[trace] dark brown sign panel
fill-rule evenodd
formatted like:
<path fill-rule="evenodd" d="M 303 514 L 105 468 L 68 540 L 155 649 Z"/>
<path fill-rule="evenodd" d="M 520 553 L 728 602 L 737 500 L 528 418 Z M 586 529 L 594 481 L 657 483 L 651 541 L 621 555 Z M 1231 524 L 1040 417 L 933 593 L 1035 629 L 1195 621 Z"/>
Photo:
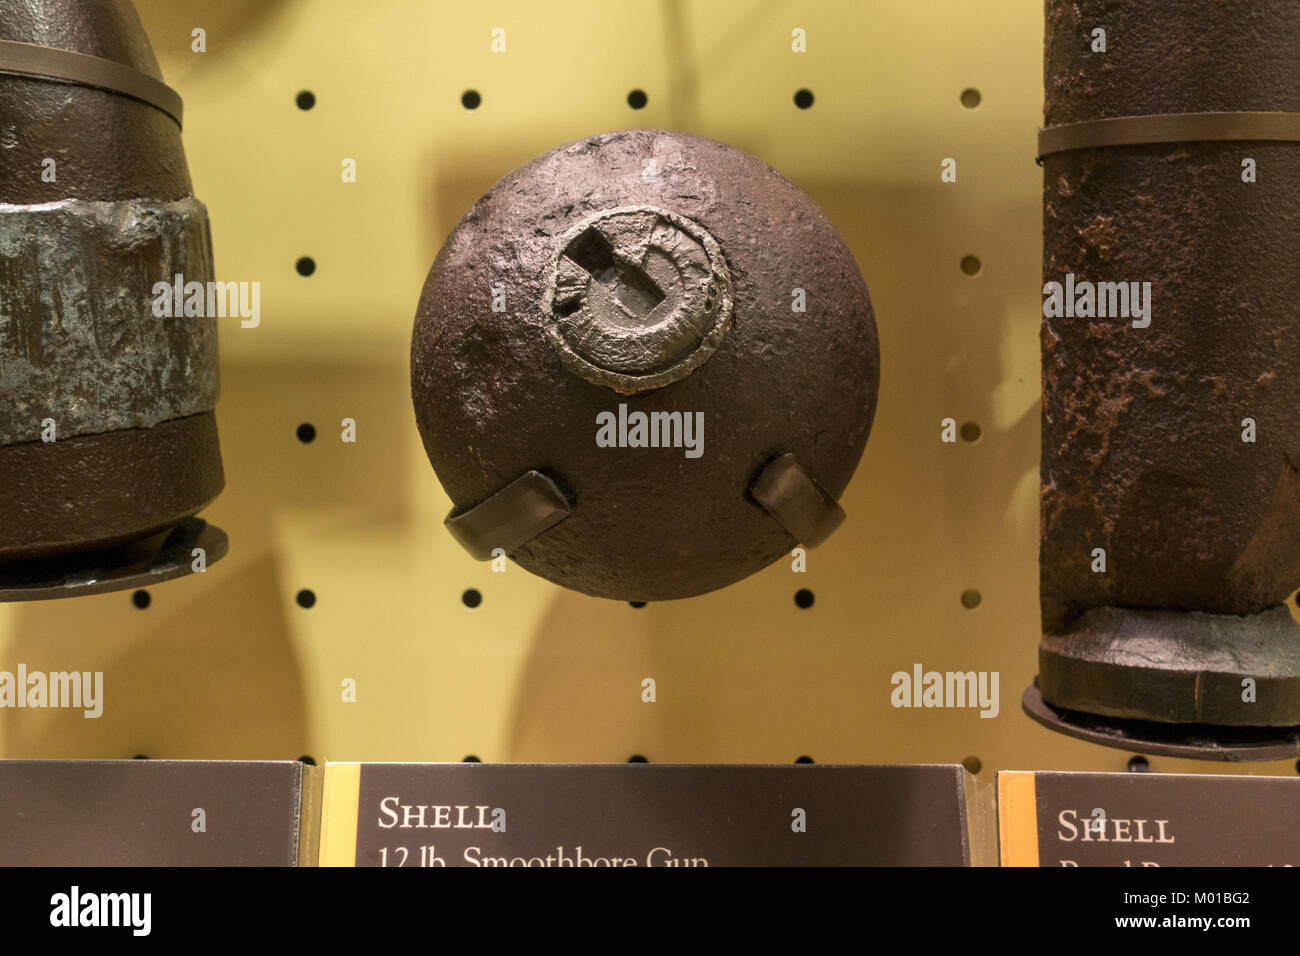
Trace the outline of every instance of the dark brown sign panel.
<path fill-rule="evenodd" d="M 654 866 L 687 867 L 735 865 L 966 865 L 972 861 L 972 843 L 967 827 L 968 788 L 974 780 L 958 766 L 844 766 L 331 764 L 328 768 L 323 862 L 375 866 Z M 982 862 L 981 841 L 977 839 L 976 862 Z"/>
<path fill-rule="evenodd" d="M 284 866 L 299 863 L 300 799 L 310 769 L 297 762 L 162 761 L 15 761 L 0 761 L 0 865 L 87 866 Z"/>
<path fill-rule="evenodd" d="M 1129 773 L 1041 773 L 999 773 L 1004 865 L 1153 867 L 1158 866 L 1300 866 L 1300 778 L 1250 776 Z M 1008 837 L 1014 842 L 1008 854 Z"/>

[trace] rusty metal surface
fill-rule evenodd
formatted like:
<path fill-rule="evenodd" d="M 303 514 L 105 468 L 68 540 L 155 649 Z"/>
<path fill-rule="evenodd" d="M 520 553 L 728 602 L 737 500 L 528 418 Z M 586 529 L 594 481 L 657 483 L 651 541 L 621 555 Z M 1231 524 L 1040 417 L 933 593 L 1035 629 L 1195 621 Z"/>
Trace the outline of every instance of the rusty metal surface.
<path fill-rule="evenodd" d="M 1049 703 L 1079 711 L 1096 702 L 1089 686 L 1112 685 L 1125 715 L 1175 722 L 1204 707 L 1225 723 L 1232 708 L 1189 699 L 1193 685 L 1172 675 L 1206 665 L 1209 644 L 1222 639 L 1239 698 L 1243 677 L 1261 679 L 1269 662 L 1280 668 L 1278 714 L 1300 712 L 1300 668 L 1293 656 L 1252 659 L 1246 648 L 1281 621 L 1273 609 L 1300 583 L 1300 359 L 1294 347 L 1300 328 L 1300 273 L 1292 251 L 1294 224 L 1300 217 L 1300 145 L 1290 143 L 1193 142 L 1083 149 L 1044 158 L 1044 282 L 1151 282 L 1150 326 L 1136 329 L 1128 318 L 1043 318 L 1043 382 L 1041 576 L 1044 663 L 1072 676 L 1043 685 Z M 1179 6 L 1149 1 L 1124 5 L 1048 0 L 1045 80 L 1047 125 L 1147 114 L 1213 111 L 1300 111 L 1300 7 L 1281 1 L 1240 6 L 1198 3 L 1195 17 Z M 1210 617 L 1148 616 L 1134 632 L 1161 644 L 1161 657 L 1142 662 L 1123 647 L 1129 636 L 1070 648 L 1051 635 L 1068 633 L 1082 614 L 1106 606 L 1253 617 L 1237 628 L 1200 629 Z M 1090 31 L 1100 24 L 1124 52 L 1090 53 Z M 1231 723 L 1275 723 L 1262 705 Z M 1242 182 L 1242 157 L 1257 160 L 1258 182 Z M 1290 619 L 1276 625 L 1289 631 L 1274 649 L 1300 636 Z M 1255 421 L 1256 441 L 1241 440 L 1247 418 Z M 1105 549 L 1106 571 L 1095 572 L 1095 549 Z"/>
<path fill-rule="evenodd" d="M 0 72 L 0 415 L 0 561 L 13 562 L 57 557 L 72 566 L 79 555 L 155 535 L 198 511 L 221 491 L 223 480 L 213 409 L 218 391 L 215 321 L 197 316 L 161 319 L 153 315 L 154 285 L 183 273 L 185 281 L 207 282 L 212 276 L 210 240 L 204 206 L 193 198 L 178 126 L 166 113 L 137 99 L 80 84 Z M 127 0 L 0 0 L 0 40 L 42 45 L 112 60 L 159 80 L 161 75 L 134 9 Z"/>
<path fill-rule="evenodd" d="M 192 197 L 170 202 L 132 200 L 112 203 L 71 200 L 34 206 L 0 205 L 0 392 L 9 399 L 0 406 L 0 445 L 40 440 L 43 420 L 54 420 L 59 438 L 140 427 L 213 409 L 218 399 L 217 338 L 216 318 L 154 316 L 154 282 L 172 285 L 174 275 L 204 283 L 212 276 L 210 238 L 204 205 Z"/>
<path fill-rule="evenodd" d="M 531 469 L 552 477 L 574 507 L 570 516 L 510 554 L 522 567 L 567 587 L 602 597 L 649 601 L 685 597 L 723 587 L 761 568 L 795 546 L 796 540 L 747 493 L 769 461 L 791 452 L 831 497 L 839 497 L 856 468 L 874 413 L 879 370 L 874 318 L 865 285 L 849 250 L 813 201 L 768 166 L 720 143 L 673 131 L 635 130 L 605 134 L 559 147 L 505 176 L 465 216 L 438 254 L 422 294 L 412 340 L 412 394 L 424 447 L 457 511 L 483 500 Z M 599 447 L 598 414 L 704 416 L 703 454 L 688 458 L 683 447 Z M 798 295 L 806 298 L 806 313 L 791 308 Z"/>
<path fill-rule="evenodd" d="M 224 481 L 214 413 L 207 412 L 165 422 L 151 428 L 130 429 L 48 443 L 38 442 L 0 447 L 0 488 L 4 489 L 0 520 L 0 562 L 101 549 L 156 532 L 200 510 L 222 490 Z"/>

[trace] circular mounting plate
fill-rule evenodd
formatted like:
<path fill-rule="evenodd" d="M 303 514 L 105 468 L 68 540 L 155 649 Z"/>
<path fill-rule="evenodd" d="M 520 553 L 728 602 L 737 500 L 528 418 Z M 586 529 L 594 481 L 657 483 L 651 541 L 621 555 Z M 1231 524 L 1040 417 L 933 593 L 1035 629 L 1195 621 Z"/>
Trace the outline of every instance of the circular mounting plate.
<path fill-rule="evenodd" d="M 1207 760 L 1242 762 L 1288 759 L 1300 755 L 1300 727 L 1223 727 L 1205 724 L 1175 724 L 1107 717 L 1056 708 L 1043 701 L 1036 678 L 1022 696 L 1022 708 L 1029 717 L 1052 730 L 1097 744 L 1137 753 Z"/>
<path fill-rule="evenodd" d="M 112 550 L 36 561 L 15 562 L 0 566 L 0 602 L 35 601 L 97 594 L 121 590 L 142 588 L 193 573 L 194 549 L 203 548 L 206 567 L 228 554 L 228 539 L 225 532 L 201 519 L 192 517 L 183 520 L 169 530 Z"/>

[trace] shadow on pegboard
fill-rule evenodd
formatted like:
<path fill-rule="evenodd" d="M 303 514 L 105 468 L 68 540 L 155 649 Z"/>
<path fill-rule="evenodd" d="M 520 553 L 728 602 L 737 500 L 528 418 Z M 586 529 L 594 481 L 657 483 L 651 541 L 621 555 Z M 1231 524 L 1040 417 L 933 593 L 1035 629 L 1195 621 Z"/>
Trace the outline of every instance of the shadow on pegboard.
<path fill-rule="evenodd" d="M 206 0 L 132 0 L 156 50 L 190 50 L 194 41 L 193 31 L 200 28 L 205 31 L 206 46 L 245 44 L 270 27 L 286 13 L 291 4 L 284 0 L 223 0 L 219 4 Z M 191 72 L 203 69 L 204 65 L 200 59 L 178 57 L 172 60 L 166 80 L 174 86 Z"/>
<path fill-rule="evenodd" d="M 102 716 L 88 719 L 81 708 L 16 709 L 8 715 L 3 757 L 40 759 L 162 757 L 201 759 L 290 759 L 311 749 L 303 682 L 281 599 L 283 584 L 277 562 L 269 556 L 231 572 L 222 561 L 205 572 L 153 588 L 147 609 L 133 610 L 131 592 L 21 605 L 17 610 L 6 660 L 24 662 L 30 671 L 102 671 Z M 85 632 L 85 602 L 101 602 L 105 626 L 100 633 Z M 112 624 L 120 613 L 148 616 L 129 630 Z"/>
<path fill-rule="evenodd" d="M 788 0 L 772 0 L 744 14 L 726 40 L 705 51 L 696 50 L 687 0 L 661 0 L 665 42 L 659 54 L 670 67 L 664 89 L 653 91 L 647 109 L 631 109 L 621 99 L 632 91 L 610 88 L 608 111 L 595 118 L 572 114 L 553 103 L 554 113 L 539 124 L 537 115 L 524 118 L 504 137 L 510 146 L 502 147 L 502 130 L 496 129 L 470 152 L 440 152 L 435 148 L 426 157 L 421 167 L 437 171 L 426 181 L 423 207 L 431 216 L 425 233 L 424 259 L 431 263 L 446 237 L 471 207 L 503 176 L 537 156 L 563 144 L 608 132 L 643 128 L 681 131 L 715 139 L 762 158 L 765 145 L 774 134 L 761 122 L 723 132 L 699 124 L 699 104 L 705 73 L 723 74 L 747 48 L 747 35 L 761 34 L 771 18 L 788 7 Z M 465 90 L 479 96 L 467 113 L 496 108 L 497 90 L 480 91 L 467 82 Z"/>
<path fill-rule="evenodd" d="M 989 559 L 991 550 L 1021 556 L 1036 569 L 1038 542 L 1037 484 L 1040 435 L 1039 369 L 1023 368 L 1028 402 L 1004 425 L 994 393 L 1018 371 L 1007 358 L 1029 349 L 1031 362 L 1037 363 L 1038 327 L 1035 296 L 1039 262 L 1022 257 L 982 262 L 981 273 L 997 268 L 1003 276 L 963 275 L 960 255 L 947 255 L 948 247 L 978 249 L 987 233 L 986 219 L 1005 224 L 1023 224 L 1024 233 L 1032 235 L 1042 211 L 1033 202 L 1005 203 L 991 211 L 967 209 L 945 188 L 893 182 L 847 182 L 799 178 L 796 183 L 821 206 L 853 252 L 870 290 L 881 342 L 882 363 L 880 401 L 861 469 L 873 458 L 891 463 L 885 471 L 899 481 L 886 500 L 906 501 L 923 482 L 922 473 L 934 467 L 942 472 L 943 498 L 919 504 L 945 513 L 944 527 L 963 531 L 928 543 L 935 553 L 951 552 L 961 565 L 984 572 L 995 586 L 1008 572 Z M 976 438 L 960 430 L 955 445 L 941 443 L 941 421 L 950 416 L 957 426 L 977 425 Z M 917 287 L 917 274 L 932 276 L 933 289 Z M 1021 301 L 1012 301 L 1008 289 L 1026 289 Z M 1005 255 L 1005 243 L 984 242 Z M 1030 482 L 1032 494 L 1016 493 Z"/>
<path fill-rule="evenodd" d="M 359 515 L 375 519 L 405 518 L 412 495 L 412 477 L 406 469 L 379 467 L 377 463 L 399 461 L 408 443 L 417 441 L 403 354 L 398 353 L 388 367 L 351 364 L 340 359 L 332 362 L 224 363 L 222 370 L 222 398 L 217 410 L 228 487 L 211 509 L 231 537 L 232 549 L 264 551 L 276 545 L 270 535 L 276 515 L 287 512 L 309 515 L 314 526 L 325 529 L 338 520 L 350 525 Z M 342 442 L 344 419 L 354 422 L 356 443 Z M 218 509 L 237 496 L 239 509 L 228 518 Z M 297 431 L 303 425 L 311 426 L 311 441 L 303 442 Z"/>

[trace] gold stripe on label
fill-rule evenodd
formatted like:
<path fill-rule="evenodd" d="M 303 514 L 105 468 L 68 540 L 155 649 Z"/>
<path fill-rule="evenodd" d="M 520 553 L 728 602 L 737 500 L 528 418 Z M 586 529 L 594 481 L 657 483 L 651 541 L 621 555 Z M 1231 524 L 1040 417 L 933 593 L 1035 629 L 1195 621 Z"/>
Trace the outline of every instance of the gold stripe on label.
<path fill-rule="evenodd" d="M 319 866 L 355 867 L 358 820 L 360 779 L 362 763 L 326 763 L 320 836 Z"/>
<path fill-rule="evenodd" d="M 1038 867 L 1040 863 L 1038 845 L 1038 825 L 1036 795 L 1036 776 L 1033 772 L 1019 771 L 1002 771 L 997 774 L 1000 866 Z"/>

